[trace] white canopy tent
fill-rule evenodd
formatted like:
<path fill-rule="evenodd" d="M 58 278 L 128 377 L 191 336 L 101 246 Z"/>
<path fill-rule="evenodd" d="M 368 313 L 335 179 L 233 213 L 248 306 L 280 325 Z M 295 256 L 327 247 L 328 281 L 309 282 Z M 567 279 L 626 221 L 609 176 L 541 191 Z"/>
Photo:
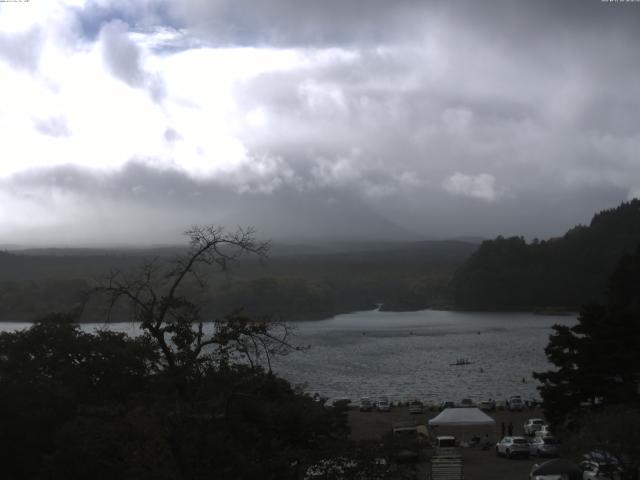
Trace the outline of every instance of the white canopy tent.
<path fill-rule="evenodd" d="M 481 438 L 487 436 L 495 437 L 496 431 L 496 421 L 478 408 L 449 408 L 442 411 L 439 415 L 428 421 L 429 430 L 431 435 L 455 435 L 463 439 L 472 435 Z"/>
<path fill-rule="evenodd" d="M 478 408 L 447 408 L 434 418 L 428 421 L 429 427 L 443 426 L 447 426 L 451 427 L 455 426 L 466 427 L 495 427 L 496 421 Z"/>

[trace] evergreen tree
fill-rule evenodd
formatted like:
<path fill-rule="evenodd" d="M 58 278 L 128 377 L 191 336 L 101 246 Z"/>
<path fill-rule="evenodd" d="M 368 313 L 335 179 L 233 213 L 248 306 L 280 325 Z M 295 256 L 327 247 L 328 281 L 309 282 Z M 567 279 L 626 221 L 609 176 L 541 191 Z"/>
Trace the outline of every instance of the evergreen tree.
<path fill-rule="evenodd" d="M 597 408 L 601 406 L 624 404 L 638 405 L 640 398 L 639 388 L 640 366 L 640 248 L 632 255 L 625 255 L 610 278 L 606 305 L 586 305 L 580 313 L 577 324 L 571 327 L 556 325 L 545 350 L 548 359 L 556 366 L 555 370 L 533 374 L 542 384 L 540 388 L 546 417 L 555 425 L 566 425 L 578 416 L 583 407 Z"/>

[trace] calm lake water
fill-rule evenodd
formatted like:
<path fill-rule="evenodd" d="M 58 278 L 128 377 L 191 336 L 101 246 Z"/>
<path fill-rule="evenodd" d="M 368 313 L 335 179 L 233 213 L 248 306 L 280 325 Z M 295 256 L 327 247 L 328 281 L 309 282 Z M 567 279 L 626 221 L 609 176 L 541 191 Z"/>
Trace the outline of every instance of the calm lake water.
<path fill-rule="evenodd" d="M 412 395 L 425 400 L 459 400 L 465 397 L 476 399 L 502 399 L 518 393 L 525 398 L 538 397 L 536 383 L 531 376 L 532 372 L 551 368 L 543 354 L 553 324 L 574 324 L 575 317 L 544 316 L 525 313 L 480 313 L 424 310 L 417 312 L 391 312 L 369 311 L 340 315 L 330 319 L 310 322 L 291 322 L 295 333 L 293 343 L 310 348 L 274 360 L 273 369 L 293 383 L 303 385 L 305 391 L 331 397 L 348 396 L 355 400 L 362 396 L 378 397 L 385 394 L 393 400 L 403 400 Z M 134 324 L 112 324 L 110 328 L 135 334 L 139 331 Z M 4 323 L 0 327 L 3 331 L 25 328 L 26 324 Z M 465 366 L 450 366 L 459 358 L 467 358 L 473 364 Z M 86 324 L 83 328 L 90 331 L 102 325 Z"/>

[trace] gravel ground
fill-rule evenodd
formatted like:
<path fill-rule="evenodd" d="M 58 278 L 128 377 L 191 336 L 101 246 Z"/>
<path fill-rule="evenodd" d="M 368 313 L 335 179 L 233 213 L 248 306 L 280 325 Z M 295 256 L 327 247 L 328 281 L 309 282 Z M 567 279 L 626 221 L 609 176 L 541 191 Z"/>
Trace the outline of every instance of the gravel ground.
<path fill-rule="evenodd" d="M 476 448 L 464 448 L 460 450 L 463 455 L 465 480 L 526 480 L 533 464 L 545 461 L 534 457 L 527 459 L 509 459 L 496 456 L 493 449 L 486 451 Z M 351 429 L 351 436 L 354 440 L 378 438 L 392 430 L 392 423 L 413 420 L 423 425 L 430 419 L 436 416 L 440 412 L 427 412 L 423 414 L 409 414 L 406 407 L 393 407 L 390 412 L 361 412 L 357 410 L 352 410 L 348 412 Z M 501 435 L 501 425 L 503 421 L 506 427 L 510 421 L 514 427 L 514 435 L 523 435 L 523 425 L 528 418 L 543 418 L 541 410 L 533 409 L 520 412 L 497 411 L 488 413 L 496 422 L 496 430 L 491 440 L 496 441 Z M 429 467 L 426 461 L 418 465 L 419 479 L 423 480 Z M 467 432 L 469 436 L 474 432 Z"/>

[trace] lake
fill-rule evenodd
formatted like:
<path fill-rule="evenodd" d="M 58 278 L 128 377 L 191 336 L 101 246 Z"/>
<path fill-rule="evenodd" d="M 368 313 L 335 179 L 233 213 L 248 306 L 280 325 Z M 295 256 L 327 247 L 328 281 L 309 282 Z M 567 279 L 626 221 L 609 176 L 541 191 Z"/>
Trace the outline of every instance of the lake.
<path fill-rule="evenodd" d="M 543 353 L 553 324 L 574 324 L 575 316 L 560 317 L 520 313 L 482 313 L 426 310 L 415 312 L 386 312 L 375 310 L 339 315 L 326 320 L 289 323 L 294 329 L 293 344 L 310 347 L 273 360 L 273 369 L 294 384 L 303 385 L 305 391 L 331 397 L 348 396 L 355 400 L 363 396 L 377 397 L 385 394 L 395 401 L 415 396 L 424 400 L 442 401 L 447 400 L 458 401 L 466 396 L 475 399 L 501 399 L 517 394 L 527 398 L 538 397 L 536 383 L 531 376 L 532 372 L 551 368 Z M 133 323 L 112 324 L 110 328 L 134 334 L 139 331 Z M 3 331 L 25 328 L 27 324 L 3 323 L 0 327 Z M 473 363 L 465 366 L 450 366 L 462 357 Z M 84 324 L 83 329 L 91 331 L 102 325 Z"/>
<path fill-rule="evenodd" d="M 458 401 L 466 396 L 475 399 L 502 399 L 518 393 L 525 398 L 539 397 L 531 373 L 551 368 L 544 354 L 552 324 L 574 324 L 575 317 L 544 316 L 527 313 L 480 313 L 426 310 L 415 312 L 392 312 L 370 311 L 341 315 L 325 321 L 292 323 L 296 328 L 296 343 L 311 346 L 308 350 L 297 352 L 276 360 L 274 369 L 292 382 L 304 384 L 306 391 L 328 396 L 347 396 L 353 398 L 386 395 L 397 401 L 414 395 L 422 399 Z M 473 363 L 466 366 L 450 366 L 462 357 Z"/>

